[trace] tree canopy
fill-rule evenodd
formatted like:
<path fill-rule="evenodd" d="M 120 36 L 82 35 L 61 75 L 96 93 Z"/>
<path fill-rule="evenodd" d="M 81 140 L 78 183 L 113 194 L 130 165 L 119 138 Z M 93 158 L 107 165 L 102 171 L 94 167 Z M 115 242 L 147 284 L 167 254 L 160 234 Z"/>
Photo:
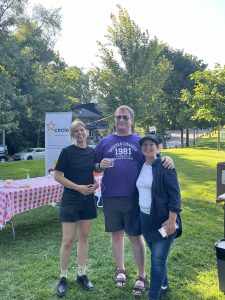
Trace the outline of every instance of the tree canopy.
<path fill-rule="evenodd" d="M 66 111 L 71 109 L 71 105 L 75 102 L 81 103 L 88 102 L 90 98 L 89 77 L 76 67 L 68 67 L 53 48 L 61 28 L 61 9 L 52 9 L 48 10 L 40 5 L 34 7 L 32 16 L 29 16 L 26 11 L 27 0 L 0 0 L 0 130 L 7 130 L 7 143 L 11 152 L 27 146 L 44 146 L 44 120 L 46 111 Z"/>
<path fill-rule="evenodd" d="M 190 125 L 190 108 L 181 99 L 181 90 L 185 88 L 192 92 L 194 84 L 189 76 L 196 71 L 202 71 L 208 66 L 196 57 L 186 54 L 180 50 L 174 50 L 167 45 L 158 41 L 157 37 L 150 39 L 148 31 L 142 32 L 138 25 L 131 19 L 127 11 L 118 5 L 118 16 L 111 14 L 111 21 L 112 25 L 108 27 L 105 44 L 99 43 L 100 49 L 99 53 L 102 63 L 101 68 L 96 68 L 92 75 L 92 80 L 94 84 L 94 90 L 100 102 L 101 108 L 107 116 L 112 116 L 116 108 L 120 105 L 125 104 L 129 105 L 134 109 L 136 116 L 136 124 L 138 128 L 147 131 L 148 125 L 156 125 L 159 132 L 163 135 L 166 129 L 173 128 L 184 130 L 183 129 Z"/>
<path fill-rule="evenodd" d="M 94 83 L 94 87 L 101 106 L 104 112 L 107 116 L 111 116 L 119 105 L 125 104 L 129 105 L 135 110 L 136 116 L 136 121 L 139 126 L 147 127 L 146 120 L 149 119 L 154 120 L 165 108 L 163 98 L 163 87 L 170 74 L 172 67 L 168 59 L 161 55 L 163 50 L 163 45 L 155 38 L 150 40 L 148 31 L 142 32 L 137 24 L 131 20 L 127 11 L 118 5 L 118 17 L 112 14 L 111 17 L 112 25 L 108 27 L 107 34 L 107 44 L 99 43 L 100 49 L 100 55 L 102 62 L 102 67 L 95 70 L 92 75 L 92 79 Z"/>
<path fill-rule="evenodd" d="M 225 66 L 223 67 L 216 63 L 214 70 L 198 71 L 191 75 L 191 78 L 195 84 L 194 89 L 194 93 L 192 101 L 192 106 L 195 110 L 194 118 L 199 119 L 206 119 L 207 121 L 217 123 L 218 127 L 218 132 L 220 132 L 220 126 L 225 124 Z M 218 135 L 218 145 L 217 147 L 220 151 L 220 133 Z"/>

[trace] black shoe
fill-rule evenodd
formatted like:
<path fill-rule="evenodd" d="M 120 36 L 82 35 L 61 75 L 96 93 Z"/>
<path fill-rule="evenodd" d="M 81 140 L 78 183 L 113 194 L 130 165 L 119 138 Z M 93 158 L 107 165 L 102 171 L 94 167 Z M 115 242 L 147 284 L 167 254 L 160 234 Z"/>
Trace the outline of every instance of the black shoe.
<path fill-rule="evenodd" d="M 58 297 L 62 297 L 65 296 L 66 292 L 67 283 L 67 279 L 65 277 L 61 277 L 63 278 L 60 278 L 60 280 L 57 286 L 57 295 Z"/>
<path fill-rule="evenodd" d="M 89 280 L 87 276 L 88 275 L 84 275 L 80 276 L 77 276 L 77 280 L 76 280 L 79 285 L 84 289 L 90 291 L 94 289 L 94 286 L 92 282 L 90 281 Z"/>

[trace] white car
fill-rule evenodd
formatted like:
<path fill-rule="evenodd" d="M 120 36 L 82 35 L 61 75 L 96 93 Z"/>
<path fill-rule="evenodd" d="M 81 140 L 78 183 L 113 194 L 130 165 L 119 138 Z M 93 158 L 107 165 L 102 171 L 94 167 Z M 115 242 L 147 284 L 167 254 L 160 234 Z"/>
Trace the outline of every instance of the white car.
<path fill-rule="evenodd" d="M 13 157 L 14 160 L 25 160 L 40 159 L 44 159 L 45 157 L 45 148 L 27 148 L 22 151 L 18 153 L 15 153 Z"/>

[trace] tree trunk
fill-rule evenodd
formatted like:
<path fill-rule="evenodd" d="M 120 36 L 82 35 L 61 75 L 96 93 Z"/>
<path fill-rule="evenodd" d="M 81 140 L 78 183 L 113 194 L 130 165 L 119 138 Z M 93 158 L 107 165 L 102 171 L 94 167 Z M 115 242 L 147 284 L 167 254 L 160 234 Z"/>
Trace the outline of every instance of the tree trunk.
<path fill-rule="evenodd" d="M 162 142 L 161 149 L 167 149 L 166 139 L 164 138 L 165 134 L 163 133 L 165 132 L 162 128 L 160 131 L 160 137 L 162 138 Z"/>
<path fill-rule="evenodd" d="M 2 143 L 0 140 L 0 144 L 1 142 L 4 146 L 5 144 L 5 135 L 6 131 L 4 128 L 2 131 Z"/>
<path fill-rule="evenodd" d="M 196 140 L 195 127 L 193 130 L 193 145 L 196 145 Z"/>
<path fill-rule="evenodd" d="M 37 131 L 37 147 L 39 147 L 40 143 L 41 127 L 41 125 L 40 125 Z"/>
<path fill-rule="evenodd" d="M 219 122 L 218 127 L 218 137 L 217 146 L 217 150 L 220 151 L 221 147 L 220 134 L 221 126 Z"/>
<path fill-rule="evenodd" d="M 186 147 L 189 147 L 189 128 L 186 128 Z"/>
<path fill-rule="evenodd" d="M 184 148 L 184 144 L 183 135 L 184 132 L 182 131 L 184 131 L 182 127 L 180 130 L 181 132 L 181 147 Z"/>

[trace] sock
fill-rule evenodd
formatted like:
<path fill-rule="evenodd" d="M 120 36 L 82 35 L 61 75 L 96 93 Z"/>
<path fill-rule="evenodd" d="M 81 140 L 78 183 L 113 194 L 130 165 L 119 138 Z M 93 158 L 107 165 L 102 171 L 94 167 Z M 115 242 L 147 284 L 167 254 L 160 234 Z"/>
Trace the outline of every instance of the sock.
<path fill-rule="evenodd" d="M 78 265 L 78 276 L 81 276 L 86 274 L 86 265 Z"/>
<path fill-rule="evenodd" d="M 60 277 L 60 278 L 64 277 L 67 278 L 67 274 L 68 270 L 61 270 Z"/>

